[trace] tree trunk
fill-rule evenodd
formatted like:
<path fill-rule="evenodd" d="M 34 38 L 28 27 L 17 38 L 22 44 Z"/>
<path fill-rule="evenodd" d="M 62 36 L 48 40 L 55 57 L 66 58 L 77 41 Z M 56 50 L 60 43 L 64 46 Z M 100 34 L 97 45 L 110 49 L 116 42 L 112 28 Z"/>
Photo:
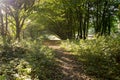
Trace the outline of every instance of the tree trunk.
<path fill-rule="evenodd" d="M 8 14 L 6 12 L 6 29 L 5 34 L 7 37 L 8 31 Z"/>
<path fill-rule="evenodd" d="M 1 26 L 1 33 L 2 37 L 6 36 L 4 34 L 4 28 L 3 15 L 1 9 L 0 10 L 0 14 Z"/>
<path fill-rule="evenodd" d="M 17 14 L 15 20 L 16 22 L 16 40 L 20 41 L 20 33 L 21 31 L 19 19 Z"/>
<path fill-rule="evenodd" d="M 83 38 L 85 41 L 86 37 L 86 17 L 85 15 L 84 20 L 83 31 Z"/>

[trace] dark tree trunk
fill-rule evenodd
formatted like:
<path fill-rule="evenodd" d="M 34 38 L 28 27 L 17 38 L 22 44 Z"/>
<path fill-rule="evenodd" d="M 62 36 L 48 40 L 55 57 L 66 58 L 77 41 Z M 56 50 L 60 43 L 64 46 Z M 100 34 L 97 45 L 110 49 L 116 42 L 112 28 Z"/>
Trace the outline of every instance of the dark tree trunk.
<path fill-rule="evenodd" d="M 109 10 L 108 17 L 108 35 L 110 35 L 111 31 L 111 11 L 109 8 L 108 12 Z M 109 6 L 108 7 L 110 8 L 110 0 L 109 1 Z"/>
<path fill-rule="evenodd" d="M 1 28 L 1 34 L 3 38 L 5 36 L 4 31 L 4 26 L 3 15 L 1 9 L 0 10 L 0 16 Z"/>
<path fill-rule="evenodd" d="M 7 37 L 8 31 L 8 14 L 6 12 L 6 30 L 5 34 Z"/>
<path fill-rule="evenodd" d="M 83 39 L 86 39 L 86 17 L 85 15 L 84 20 L 83 31 Z"/>
<path fill-rule="evenodd" d="M 20 31 L 21 33 L 20 23 L 18 15 L 17 14 L 15 19 L 16 23 L 16 40 L 20 41 Z"/>
<path fill-rule="evenodd" d="M 83 20 L 82 22 L 83 18 L 81 13 L 80 15 L 80 16 L 79 20 L 80 18 L 79 23 L 79 31 L 80 33 L 79 38 L 82 39 L 83 38 L 82 35 L 83 35 L 82 32 L 83 26 L 82 28 L 82 24 Z"/>

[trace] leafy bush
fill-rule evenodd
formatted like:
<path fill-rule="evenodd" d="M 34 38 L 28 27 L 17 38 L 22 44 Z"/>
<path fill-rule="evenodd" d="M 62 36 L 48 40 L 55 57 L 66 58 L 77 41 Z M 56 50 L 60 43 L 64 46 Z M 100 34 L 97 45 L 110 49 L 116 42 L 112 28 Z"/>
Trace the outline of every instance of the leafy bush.
<path fill-rule="evenodd" d="M 29 41 L 23 41 L 19 43 L 17 42 L 15 42 L 5 46 L 1 46 L 0 49 L 1 50 L 0 55 L 0 64 L 3 64 L 1 65 L 0 66 L 0 80 L 6 80 L 4 79 L 11 80 L 24 80 L 29 79 L 40 80 L 44 80 L 49 79 L 49 80 L 53 77 L 51 77 L 54 69 L 53 69 L 55 65 L 53 60 L 54 56 L 52 50 L 51 50 L 48 48 L 42 45 L 40 41 L 38 40 L 33 41 L 27 40 Z"/>
<path fill-rule="evenodd" d="M 78 46 L 79 42 L 78 41 L 74 41 L 66 40 L 67 41 L 62 41 L 60 46 L 61 48 L 67 50 L 65 51 L 77 52 L 79 48 L 79 44 Z"/>
<path fill-rule="evenodd" d="M 86 73 L 100 79 L 101 80 L 119 80 L 120 78 L 120 70 L 119 72 L 120 68 L 120 37 L 112 38 L 114 37 L 99 37 L 98 39 L 88 40 L 72 41 L 63 42 L 62 44 L 62 48 L 69 50 L 67 51 L 72 51 L 75 55 L 79 56 L 78 60 L 81 62 L 85 63 L 84 64 L 85 73 Z M 69 46 L 70 48 L 67 47 Z"/>

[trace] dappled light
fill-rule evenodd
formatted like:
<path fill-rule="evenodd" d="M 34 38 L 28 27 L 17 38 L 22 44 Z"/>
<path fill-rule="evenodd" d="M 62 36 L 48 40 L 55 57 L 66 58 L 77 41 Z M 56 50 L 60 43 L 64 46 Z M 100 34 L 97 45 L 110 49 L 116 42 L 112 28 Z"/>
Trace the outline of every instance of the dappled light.
<path fill-rule="evenodd" d="M 63 72 L 61 73 L 65 75 L 60 79 L 63 80 L 73 80 L 73 79 L 77 80 L 81 79 L 79 80 L 90 80 L 91 78 L 84 74 L 83 67 L 81 63 L 76 61 L 77 56 L 74 55 L 66 51 L 62 50 L 59 49 L 61 48 L 55 50 L 56 56 L 55 54 L 56 58 L 55 58 L 59 66 L 61 71 Z M 52 49 L 55 49 L 53 46 Z"/>
<path fill-rule="evenodd" d="M 62 48 L 66 50 L 71 51 L 72 54 L 73 52 L 73 55 L 77 56 L 78 61 L 79 61 L 84 64 L 84 67 L 83 68 L 86 74 L 91 75 L 96 75 L 93 77 L 100 79 L 100 80 L 107 79 L 112 79 L 112 80 L 114 79 L 119 80 L 119 74 L 120 74 L 119 70 L 120 64 L 119 65 L 120 58 L 119 60 L 120 53 L 119 55 L 120 47 L 120 42 L 119 44 L 120 38 L 118 37 L 114 38 L 110 37 L 106 38 L 102 37 L 99 38 L 94 40 L 88 40 L 77 42 L 79 41 L 73 41 L 75 42 L 71 41 L 63 42 L 61 46 Z M 64 43 L 68 45 L 69 46 L 70 46 L 69 50 L 68 47 L 64 45 Z M 77 48 L 72 47 L 72 45 L 77 46 Z"/>
<path fill-rule="evenodd" d="M 120 0 L 0 0 L 0 80 L 120 80 Z"/>

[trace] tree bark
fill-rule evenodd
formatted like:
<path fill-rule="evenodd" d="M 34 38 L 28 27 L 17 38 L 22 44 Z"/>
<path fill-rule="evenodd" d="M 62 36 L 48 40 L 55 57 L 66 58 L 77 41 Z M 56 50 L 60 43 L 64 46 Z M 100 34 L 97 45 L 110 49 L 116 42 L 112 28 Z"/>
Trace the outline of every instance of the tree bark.
<path fill-rule="evenodd" d="M 0 8 L 0 14 L 1 26 L 1 33 L 2 37 L 6 36 L 4 34 L 4 24 L 2 11 Z"/>

